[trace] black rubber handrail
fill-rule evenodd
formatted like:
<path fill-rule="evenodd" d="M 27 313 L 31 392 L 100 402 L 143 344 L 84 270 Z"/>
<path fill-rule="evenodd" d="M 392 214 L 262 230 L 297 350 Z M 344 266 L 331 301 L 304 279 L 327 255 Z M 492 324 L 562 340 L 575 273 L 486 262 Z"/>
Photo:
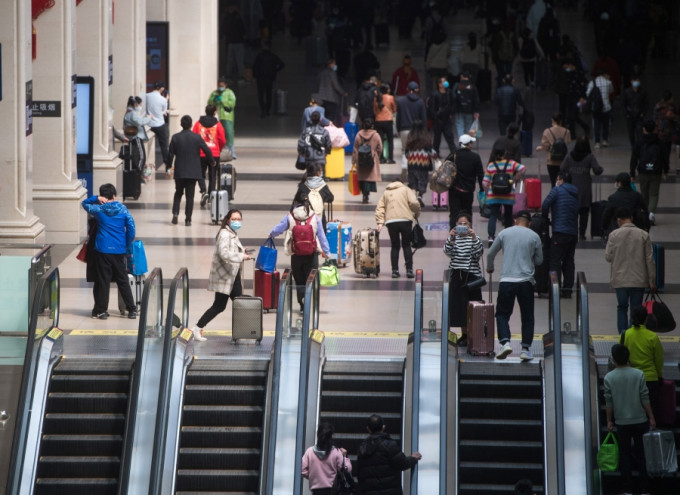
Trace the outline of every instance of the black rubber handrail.
<path fill-rule="evenodd" d="M 557 477 L 557 489 L 558 495 L 565 495 L 565 466 L 564 443 L 564 419 L 563 398 L 562 375 L 561 328 L 560 293 L 559 281 L 556 272 L 550 272 L 550 279 L 551 287 L 549 305 L 549 330 L 553 333 L 554 343 L 554 372 L 555 402 Z"/>
<path fill-rule="evenodd" d="M 38 282 L 31 307 L 26 349 L 19 397 L 10 463 L 6 488 L 7 494 L 14 494 L 18 492 L 26 451 L 28 422 L 31 414 L 32 401 L 29 396 L 34 390 L 37 368 L 37 354 L 41 346 L 42 340 L 47 337 L 51 330 L 58 327 L 60 308 L 60 280 L 58 267 L 53 267 L 41 277 Z M 49 327 L 38 332 L 37 326 L 40 320 L 42 311 L 49 307 L 52 320 Z M 43 301 L 43 295 L 48 295 L 47 301 Z"/>
<path fill-rule="evenodd" d="M 594 472 L 592 437 L 593 431 L 591 419 L 591 402 L 592 394 L 590 378 L 590 351 L 591 345 L 589 331 L 589 315 L 588 292 L 586 277 L 584 272 L 577 272 L 577 331 L 581 334 L 582 357 L 583 398 L 584 414 L 585 460 L 585 474 Z M 595 494 L 594 477 L 586 475 L 586 495 Z"/>
<path fill-rule="evenodd" d="M 136 416 L 137 405 L 139 398 L 140 377 L 142 372 L 141 368 L 143 360 L 148 314 L 148 310 L 152 286 L 157 285 L 156 292 L 158 317 L 162 316 L 163 300 L 163 281 L 161 268 L 155 267 L 150 273 L 145 282 L 142 297 L 138 318 L 139 322 L 135 358 L 131 376 L 130 399 L 129 399 L 123 448 L 121 459 L 121 468 L 119 476 L 120 481 L 118 491 L 119 495 L 128 495 L 129 489 L 131 462 Z"/>
<path fill-rule="evenodd" d="M 447 449 L 448 429 L 447 419 L 448 387 L 448 345 L 449 323 L 449 290 L 450 270 L 445 270 L 443 275 L 442 292 L 441 344 L 441 355 L 440 372 L 441 376 L 440 387 L 440 464 L 439 493 L 446 493 L 447 481 Z"/>
<path fill-rule="evenodd" d="M 418 451 L 419 420 L 420 398 L 419 394 L 420 386 L 421 338 L 423 326 L 423 270 L 417 269 L 415 275 L 414 306 L 413 337 L 413 375 L 412 380 L 411 429 L 411 452 Z M 416 466 L 411 472 L 410 482 L 412 494 L 418 494 L 418 472 Z"/>

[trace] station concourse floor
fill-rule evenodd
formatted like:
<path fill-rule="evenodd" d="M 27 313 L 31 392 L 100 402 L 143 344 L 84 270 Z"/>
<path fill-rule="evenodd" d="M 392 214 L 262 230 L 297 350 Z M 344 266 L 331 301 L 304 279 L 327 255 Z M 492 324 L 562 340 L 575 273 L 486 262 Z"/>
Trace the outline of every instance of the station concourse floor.
<path fill-rule="evenodd" d="M 243 212 L 243 226 L 238 234 L 244 246 L 258 248 L 289 209 L 301 174 L 294 167 L 301 113 L 315 87 L 315 76 L 320 68 L 305 67 L 304 46 L 280 33 L 274 41 L 274 51 L 287 63 L 274 86 L 288 91 L 288 113 L 260 119 L 255 83 L 234 85 L 237 97 L 235 150 L 238 181 L 233 206 Z M 405 353 L 407 334 L 413 330 L 414 280 L 406 280 L 403 258 L 400 254 L 400 279 L 391 279 L 388 237 L 381 236 L 381 277 L 368 280 L 355 273 L 351 264 L 340 270 L 341 279 L 339 287 L 321 289 L 320 329 L 329 337 L 328 343 L 349 336 L 363 337 L 360 343 L 342 346 L 344 352 L 367 352 L 384 347 L 376 339 L 389 338 L 388 353 Z M 179 267 L 188 267 L 190 282 L 190 326 L 212 304 L 213 294 L 206 290 L 217 227 L 211 223 L 209 210 L 199 209 L 197 192 L 191 227 L 184 226 L 183 202 L 178 225 L 170 225 L 174 184 L 159 171 L 151 182 L 144 185 L 139 199 L 125 201 L 135 219 L 138 239 L 144 240 L 149 268 L 162 267 L 166 290 Z M 112 289 L 108 321 L 90 319 L 93 302 L 91 285 L 85 281 L 85 266 L 74 258 L 80 246 L 58 245 L 53 250 L 53 257 L 61 272 L 61 314 L 59 326 L 66 330 L 66 342 L 79 335 L 133 336 L 138 322 L 118 315 L 116 289 Z M 585 272 L 589 288 L 590 332 L 596 340 L 613 341 L 616 337 L 616 298 L 609 284 L 609 265 L 605 260 L 602 240 L 589 238 L 576 246 L 576 270 Z M 666 288 L 662 298 L 677 315 L 680 304 L 680 262 L 676 258 L 680 245 L 678 230 L 680 215 L 680 159 L 673 150 L 669 180 L 662 184 L 656 225 L 651 232 L 652 240 L 666 246 Z M 424 271 L 425 291 L 424 321 L 441 320 L 441 279 L 449 261 L 442 249 L 448 230 L 448 211 L 433 211 L 429 192 L 419 221 L 426 231 L 427 247 L 416 252 L 413 267 Z M 352 224 L 354 230 L 375 226 L 374 208 L 386 185 L 400 173 L 401 144 L 395 139 L 395 165 L 381 165 L 383 179 L 368 205 L 361 205 L 361 197 L 349 195 L 346 181 L 328 182 L 334 195 L 334 216 Z M 613 109 L 614 120 L 609 147 L 593 151 L 605 170 L 601 187 L 604 199 L 614 191 L 614 175 L 628 169 L 630 152 L 620 102 Z M 523 85 L 519 64 L 515 64 L 516 83 L 535 112 L 534 147 L 540 142 L 540 136 L 557 106 L 557 97 L 552 90 L 527 89 Z M 375 49 L 376 56 L 381 60 L 384 74 L 390 74 L 398 66 L 405 51 L 413 53 L 415 69 L 424 74 L 421 42 L 398 40 L 393 27 L 391 47 Z M 659 99 L 662 90 L 678 81 L 678 63 L 652 59 L 642 80 L 649 93 L 651 104 Z M 579 14 L 557 10 L 560 18 L 591 64 L 594 60 L 591 25 L 582 21 Z M 208 342 L 196 343 L 196 352 L 227 344 L 231 326 L 231 306 L 204 329 Z M 498 136 L 495 107 L 492 102 L 482 104 L 481 121 L 484 133 L 477 146 L 484 163 L 493 142 Z M 482 29 L 483 21 L 472 18 L 472 11 L 463 11 L 449 19 L 454 38 L 465 38 L 467 30 Z M 541 355 L 540 336 L 548 331 L 548 298 L 535 298 L 535 352 Z M 530 177 L 541 171 L 543 197 L 550 191 L 543 152 L 524 159 Z M 575 298 L 562 301 L 562 321 L 576 326 Z M 473 227 L 486 244 L 486 219 L 482 219 L 475 207 Z M 264 315 L 265 335 L 274 331 L 275 311 Z M 663 338 L 676 356 L 678 329 Z M 516 305 L 511 321 L 512 334 L 520 334 L 519 310 Z M 289 267 L 289 260 L 279 248 L 278 270 Z M 252 273 L 247 263 L 244 275 L 248 294 Z M 176 109 L 197 118 L 202 109 Z M 498 277 L 503 256 L 496 259 Z M 350 158 L 345 158 L 346 172 L 350 167 Z M 353 77 L 345 85 L 352 88 Z"/>

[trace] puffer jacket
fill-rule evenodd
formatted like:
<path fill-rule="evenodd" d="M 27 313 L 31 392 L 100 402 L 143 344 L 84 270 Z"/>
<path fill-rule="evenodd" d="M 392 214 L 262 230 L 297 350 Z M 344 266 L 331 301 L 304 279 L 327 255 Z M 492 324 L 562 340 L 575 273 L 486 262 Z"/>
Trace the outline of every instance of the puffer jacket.
<path fill-rule="evenodd" d="M 95 251 L 107 254 L 125 254 L 135 238 L 135 223 L 133 218 L 126 206 L 117 201 L 113 201 L 102 204 L 99 203 L 98 196 L 94 195 L 84 200 L 81 204 L 86 211 L 94 217 L 97 222 L 97 233 L 95 243 Z"/>
<path fill-rule="evenodd" d="M 547 218 L 549 210 L 551 212 L 552 233 L 561 233 L 575 236 L 578 235 L 578 215 L 580 206 L 577 186 L 569 183 L 563 183 L 562 185 L 553 188 L 545 199 L 542 204 L 542 215 Z"/>
<path fill-rule="evenodd" d="M 396 181 L 389 184 L 378 203 L 375 212 L 376 224 L 381 225 L 396 221 L 411 221 L 419 216 L 420 212 L 420 205 L 414 191 L 400 181 Z"/>
<path fill-rule="evenodd" d="M 402 495 L 401 472 L 412 468 L 416 465 L 417 461 L 414 457 L 406 456 L 401 450 L 397 442 L 385 432 L 371 434 L 362 443 L 358 451 L 357 470 L 360 490 L 363 495 Z"/>
<path fill-rule="evenodd" d="M 245 251 L 236 233 L 229 226 L 219 231 L 216 242 L 216 246 L 213 255 L 209 279 L 208 290 L 225 294 L 230 294 L 235 280 L 245 255 Z"/>

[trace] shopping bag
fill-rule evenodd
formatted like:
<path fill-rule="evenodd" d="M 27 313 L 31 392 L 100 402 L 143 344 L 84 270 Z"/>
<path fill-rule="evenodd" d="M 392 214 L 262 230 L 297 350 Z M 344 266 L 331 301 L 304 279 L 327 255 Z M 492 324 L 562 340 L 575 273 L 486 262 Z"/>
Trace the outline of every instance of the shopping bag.
<path fill-rule="evenodd" d="M 270 236 L 260 248 L 257 256 L 255 268 L 259 270 L 270 273 L 274 273 L 276 269 L 277 255 L 277 251 L 273 240 Z"/>
<path fill-rule="evenodd" d="M 337 286 L 340 280 L 337 265 L 328 259 L 319 269 L 319 277 L 320 285 L 324 287 L 330 287 Z"/>
<path fill-rule="evenodd" d="M 619 458 L 619 453 L 618 444 L 615 435 L 610 431 L 605 438 L 597 453 L 597 460 L 598 466 L 602 472 L 610 472 L 618 470 Z"/>
<path fill-rule="evenodd" d="M 676 327 L 676 323 L 672 314 L 667 305 L 663 302 L 658 294 L 658 293 L 649 292 L 645 298 L 643 305 L 646 308 L 649 315 L 653 315 L 656 324 L 655 328 L 653 324 L 648 325 L 649 329 L 659 333 L 664 333 L 673 331 Z"/>
<path fill-rule="evenodd" d="M 349 173 L 348 180 L 348 187 L 350 194 L 356 196 L 360 194 L 360 191 L 358 177 L 356 169 L 353 164 Z"/>
<path fill-rule="evenodd" d="M 85 241 L 81 247 L 81 248 L 75 258 L 84 263 L 87 263 L 87 259 L 88 241 Z"/>
<path fill-rule="evenodd" d="M 146 274 L 148 270 L 147 264 L 147 260 L 143 243 L 141 240 L 135 240 L 128 250 L 127 261 L 127 269 L 129 273 L 136 276 L 140 276 Z"/>
<path fill-rule="evenodd" d="M 486 203 L 487 199 L 486 192 L 482 190 L 480 190 L 477 195 L 480 211 L 480 215 L 484 218 L 490 218 L 491 212 L 490 207 Z"/>
<path fill-rule="evenodd" d="M 475 119 L 472 124 L 468 132 L 469 135 L 478 139 L 482 138 L 483 134 L 482 130 L 481 125 L 478 119 Z"/>

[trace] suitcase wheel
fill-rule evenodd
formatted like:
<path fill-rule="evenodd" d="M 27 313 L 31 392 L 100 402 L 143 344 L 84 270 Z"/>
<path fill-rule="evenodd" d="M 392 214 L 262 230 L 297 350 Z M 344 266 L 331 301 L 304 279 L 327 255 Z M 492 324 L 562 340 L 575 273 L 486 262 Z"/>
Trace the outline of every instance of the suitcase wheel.
<path fill-rule="evenodd" d="M 433 204 L 433 209 L 434 211 L 438 211 L 439 207 L 434 205 Z"/>

